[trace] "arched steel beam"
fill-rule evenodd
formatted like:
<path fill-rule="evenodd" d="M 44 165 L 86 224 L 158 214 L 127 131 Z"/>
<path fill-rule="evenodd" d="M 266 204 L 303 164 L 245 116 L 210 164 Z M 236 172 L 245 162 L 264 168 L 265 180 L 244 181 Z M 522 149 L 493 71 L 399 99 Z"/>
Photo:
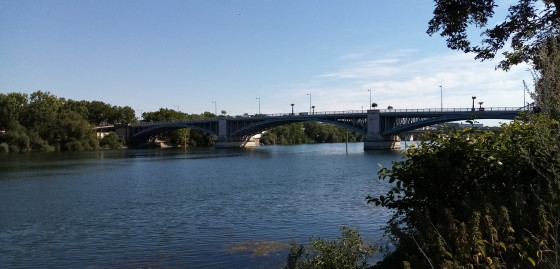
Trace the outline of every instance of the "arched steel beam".
<path fill-rule="evenodd" d="M 149 127 L 138 132 L 133 135 L 133 140 L 140 140 L 143 138 L 147 138 L 151 136 L 156 134 L 160 134 L 168 131 L 172 131 L 180 129 L 184 129 L 186 128 L 198 130 L 211 135 L 217 135 L 217 131 L 202 127 L 195 124 L 190 123 L 186 123 L 176 122 L 177 123 L 172 123 L 164 125 L 160 125 Z"/>
<path fill-rule="evenodd" d="M 500 119 L 513 120 L 519 114 L 509 113 L 480 113 L 476 114 L 456 114 L 430 118 L 425 120 L 418 121 L 413 123 L 397 126 L 383 131 L 382 134 L 385 135 L 391 135 L 409 131 L 424 127 L 429 126 L 436 124 L 455 121 L 468 120 L 491 119 Z"/>
<path fill-rule="evenodd" d="M 271 128 L 297 122 L 320 122 L 328 124 L 332 124 L 338 126 L 357 132 L 361 134 L 365 134 L 368 132 L 364 129 L 361 129 L 347 124 L 331 120 L 314 117 L 287 117 L 281 119 L 275 118 L 271 118 L 265 119 L 261 121 L 253 123 L 253 124 L 239 129 L 232 132 L 229 136 L 250 136 L 254 135 Z"/>

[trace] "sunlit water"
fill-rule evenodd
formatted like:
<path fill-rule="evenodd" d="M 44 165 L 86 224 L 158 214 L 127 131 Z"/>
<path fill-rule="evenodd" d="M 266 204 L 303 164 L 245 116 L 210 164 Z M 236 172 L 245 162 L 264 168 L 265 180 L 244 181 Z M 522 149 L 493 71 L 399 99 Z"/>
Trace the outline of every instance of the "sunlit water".
<path fill-rule="evenodd" d="M 282 268 L 287 256 L 288 250 L 274 252 L 266 256 L 257 256 L 252 252 L 230 252 L 227 247 L 239 243 L 259 241 L 288 242 L 293 239 L 301 243 L 307 242 L 310 236 L 334 239 L 339 235 L 339 225 L 358 227 L 366 241 L 376 243 L 382 236 L 381 229 L 389 217 L 389 212 L 366 203 L 365 196 L 383 194 L 388 188 L 388 184 L 377 179 L 378 164 L 390 167 L 391 161 L 399 159 L 401 154 L 395 151 L 364 151 L 362 143 L 349 144 L 347 154 L 345 144 L 331 144 L 288 146 L 266 146 L 250 149 L 135 150 L 61 153 L 0 154 L 0 264 L 5 268 L 127 268 Z"/>

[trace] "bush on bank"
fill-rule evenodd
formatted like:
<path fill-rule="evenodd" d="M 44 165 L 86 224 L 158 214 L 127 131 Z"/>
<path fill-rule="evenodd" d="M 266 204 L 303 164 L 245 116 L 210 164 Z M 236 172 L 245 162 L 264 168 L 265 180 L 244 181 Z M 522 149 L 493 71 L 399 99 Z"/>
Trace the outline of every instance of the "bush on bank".
<path fill-rule="evenodd" d="M 365 243 L 361 237 L 358 228 L 354 229 L 344 226 L 340 226 L 341 236 L 336 240 L 332 241 L 320 238 L 310 238 L 310 245 L 298 245 L 293 241 L 291 251 L 288 258 L 286 269 L 309 269 L 332 268 L 345 269 L 368 268 L 367 260 L 378 251 L 377 247 Z"/>
<path fill-rule="evenodd" d="M 523 122 L 518 120 L 495 131 L 481 132 L 471 129 L 446 133 L 434 133 L 416 147 L 412 147 L 405 152 L 405 160 L 394 163 L 391 168 L 383 168 L 379 173 L 380 178 L 387 180 L 394 185 L 386 194 L 378 197 L 368 197 L 368 201 L 395 211 L 386 228 L 396 250 L 378 264 L 375 268 L 560 268 L 559 260 L 555 258 L 560 254 L 558 229 L 560 225 L 559 203 L 560 187 L 560 124 L 546 115 L 532 115 Z"/>

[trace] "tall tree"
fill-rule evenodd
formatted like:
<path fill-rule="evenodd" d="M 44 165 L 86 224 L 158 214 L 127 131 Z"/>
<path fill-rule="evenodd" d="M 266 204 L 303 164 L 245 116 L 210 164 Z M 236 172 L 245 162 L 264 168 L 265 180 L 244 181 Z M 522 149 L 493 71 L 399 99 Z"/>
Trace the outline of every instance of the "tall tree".
<path fill-rule="evenodd" d="M 0 128 L 5 128 L 13 121 L 19 121 L 24 112 L 26 106 L 28 102 L 28 95 L 21 93 L 9 93 L 7 94 L 0 94 Z"/>
<path fill-rule="evenodd" d="M 534 75 L 535 85 L 535 92 L 530 94 L 531 96 L 541 111 L 550 115 L 557 120 L 560 119 L 560 47 L 557 39 L 550 39 L 547 43 L 542 46 L 537 63 L 540 67 L 540 72 L 536 72 Z"/>
<path fill-rule="evenodd" d="M 62 105 L 62 100 L 53 95 L 48 92 L 36 91 L 31 94 L 29 99 L 29 103 L 26 108 L 24 117 L 22 123 L 25 126 L 29 129 L 34 129 L 32 128 L 40 129 L 47 126 L 50 123 L 54 122 Z"/>
<path fill-rule="evenodd" d="M 494 0 L 481 0 L 461 1 L 435 0 L 434 17 L 430 20 L 427 34 L 432 35 L 438 33 L 447 39 L 447 46 L 451 49 L 477 53 L 475 59 L 485 60 L 494 58 L 500 49 L 506 49 L 502 54 L 506 57 L 499 63 L 498 67 L 507 70 L 512 66 L 524 62 L 533 62 L 537 56 L 541 44 L 551 37 L 556 37 L 560 30 L 560 16 L 557 8 L 560 4 L 560 0 L 520 0 L 508 7 L 508 14 L 502 23 L 495 25 L 489 25 L 489 20 L 493 17 L 498 6 Z M 470 43 L 472 39 L 469 35 L 472 29 L 471 25 L 482 31 L 482 39 L 479 45 Z M 511 43 L 506 45 L 507 41 Z"/>

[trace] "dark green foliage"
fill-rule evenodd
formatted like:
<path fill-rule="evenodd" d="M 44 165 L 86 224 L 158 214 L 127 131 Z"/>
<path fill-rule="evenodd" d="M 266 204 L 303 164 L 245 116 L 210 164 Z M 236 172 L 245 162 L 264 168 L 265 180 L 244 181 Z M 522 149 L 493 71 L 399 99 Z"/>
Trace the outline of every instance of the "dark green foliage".
<path fill-rule="evenodd" d="M 305 122 L 303 123 L 294 123 L 269 129 L 261 137 L 260 142 L 265 145 L 282 144 L 292 144 L 315 143 L 334 143 L 345 142 L 348 134 L 348 142 L 354 142 L 363 141 L 363 136 L 355 132 L 349 131 L 341 127 L 333 125 L 314 122 Z"/>
<path fill-rule="evenodd" d="M 523 0 L 515 1 L 509 7 L 507 17 L 500 23 L 496 25 L 489 25 L 489 21 L 494 15 L 498 4 L 504 4 L 499 1 L 487 0 L 453 1 L 439 1 L 435 3 L 434 16 L 430 21 L 427 33 L 431 35 L 438 33 L 442 36 L 447 38 L 447 46 L 452 49 L 476 53 L 476 59 L 484 60 L 493 59 L 498 51 L 504 48 L 511 48 L 503 52 L 505 59 L 501 61 L 498 67 L 507 70 L 512 66 L 524 62 L 534 62 L 538 55 L 541 46 L 548 38 L 557 36 L 560 23 L 558 8 L 560 1 L 544 0 Z M 481 33 L 475 33 L 477 40 L 479 35 L 483 36 L 480 45 L 473 45 L 469 39 L 469 34 L 473 33 L 472 29 L 480 29 Z"/>
<path fill-rule="evenodd" d="M 368 268 L 367 259 L 378 251 L 377 247 L 372 246 L 364 242 L 361 237 L 358 229 L 352 229 L 342 225 L 340 228 L 342 235 L 336 240 L 331 241 L 319 238 L 311 238 L 309 246 L 298 245 L 293 241 L 292 246 L 285 269 L 323 269 L 334 268 L 343 269 Z"/>
<path fill-rule="evenodd" d="M 560 124 L 545 115 L 533 115 L 525 122 L 516 121 L 493 132 L 480 132 L 469 130 L 432 134 L 417 146 L 405 151 L 405 161 L 394 162 L 392 168 L 385 168 L 380 171 L 380 178 L 388 180 L 394 186 L 387 194 L 377 197 L 368 197 L 368 201 L 391 209 L 395 212 L 386 229 L 396 246 L 396 251 L 380 264 L 379 268 L 398 268 L 403 266 L 403 261 L 407 261 L 410 268 L 524 268 L 536 265 L 542 268 L 555 268 L 558 264 L 551 265 L 552 257 L 558 253 L 554 246 L 559 237 L 551 232 L 558 224 L 558 215 L 560 188 L 560 149 L 557 144 L 560 139 Z"/>
<path fill-rule="evenodd" d="M 10 152 L 24 152 L 30 149 L 30 139 L 26 129 L 16 121 L 12 121 L 7 125 L 6 132 L 0 136 L 0 142 L 8 144 L 10 147 Z"/>
<path fill-rule="evenodd" d="M 119 138 L 117 134 L 113 132 L 110 132 L 110 133 L 99 140 L 99 145 L 101 148 L 108 149 L 116 149 L 121 148 L 125 145 L 123 139 Z"/>
<path fill-rule="evenodd" d="M 6 143 L 10 152 L 25 152 L 31 150 L 47 151 L 60 150 L 86 150 L 99 148 L 99 144 L 93 127 L 102 124 L 124 124 L 136 121 L 134 111 L 129 106 L 123 107 L 112 106 L 98 101 L 93 102 L 68 100 L 54 96 L 48 92 L 37 91 L 29 95 L 17 93 L 0 94 L 0 130 L 6 130 L 0 137 L 0 143 Z"/>
<path fill-rule="evenodd" d="M 9 145 L 6 143 L 0 143 L 0 153 L 8 153 L 9 151 Z"/>

